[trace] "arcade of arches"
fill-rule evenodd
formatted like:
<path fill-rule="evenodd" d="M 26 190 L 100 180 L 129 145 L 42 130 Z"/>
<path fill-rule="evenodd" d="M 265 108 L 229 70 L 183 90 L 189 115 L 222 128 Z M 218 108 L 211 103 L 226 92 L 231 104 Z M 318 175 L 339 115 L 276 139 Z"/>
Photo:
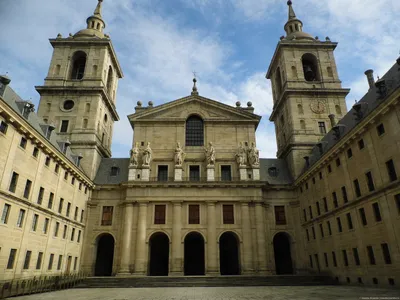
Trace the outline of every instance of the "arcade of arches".
<path fill-rule="evenodd" d="M 185 236 L 183 243 L 183 275 L 188 276 L 197 276 L 206 275 L 207 271 L 206 260 L 206 243 L 203 236 L 198 232 L 192 231 Z M 163 232 L 154 232 L 149 239 L 147 276 L 166 276 L 170 275 L 170 246 L 171 244 L 169 236 Z M 231 231 L 227 231 L 220 235 L 218 242 L 219 254 L 219 271 L 220 275 L 241 275 L 241 243 L 237 234 Z M 114 248 L 115 241 L 112 235 L 105 233 L 98 236 L 96 240 L 96 255 L 94 273 L 95 276 L 109 276 L 113 275 Z M 276 273 L 277 275 L 292 274 L 294 272 L 292 260 L 291 245 L 291 238 L 286 232 L 278 232 L 273 239 L 273 244 Z"/>

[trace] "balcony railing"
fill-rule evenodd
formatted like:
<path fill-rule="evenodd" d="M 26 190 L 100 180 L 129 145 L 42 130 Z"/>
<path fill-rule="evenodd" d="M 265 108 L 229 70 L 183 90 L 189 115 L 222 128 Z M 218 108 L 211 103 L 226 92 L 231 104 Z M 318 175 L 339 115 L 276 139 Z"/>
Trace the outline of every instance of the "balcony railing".
<path fill-rule="evenodd" d="M 209 182 L 228 182 L 226 183 L 232 182 L 236 182 L 240 181 L 240 178 L 238 177 L 227 178 L 215 177 L 213 181 L 208 181 L 206 177 L 195 178 L 183 177 L 181 181 L 177 181 L 173 178 L 175 177 L 162 178 L 154 177 L 150 177 L 149 181 L 152 182 L 168 183 L 169 182 L 188 182 L 195 183 L 202 182 L 200 183 Z"/>

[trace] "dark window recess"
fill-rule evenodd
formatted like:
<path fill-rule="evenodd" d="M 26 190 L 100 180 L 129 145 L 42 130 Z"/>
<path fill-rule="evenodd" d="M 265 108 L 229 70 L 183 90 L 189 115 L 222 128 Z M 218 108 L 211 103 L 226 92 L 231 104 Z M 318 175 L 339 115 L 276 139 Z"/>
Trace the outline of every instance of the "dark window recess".
<path fill-rule="evenodd" d="M 56 225 L 54 231 L 54 236 L 57 237 L 58 236 L 59 228 L 59 224 L 60 226 L 59 222 L 56 222 Z"/>
<path fill-rule="evenodd" d="M 397 180 L 397 175 L 394 163 L 392 159 L 388 161 L 387 160 L 386 165 L 388 174 L 390 182 Z"/>
<path fill-rule="evenodd" d="M 303 193 L 303 189 L 304 188 L 300 187 L 300 193 Z"/>
<path fill-rule="evenodd" d="M 399 215 L 400 213 L 400 194 L 398 194 L 394 196 L 397 208 L 397 211 Z"/>
<path fill-rule="evenodd" d="M 360 208 L 359 211 L 359 213 L 363 226 L 366 226 L 367 225 L 367 221 L 365 212 L 364 208 Z"/>
<path fill-rule="evenodd" d="M 324 208 L 325 212 L 328 212 L 329 211 L 328 204 L 326 197 L 323 198 Z"/>
<path fill-rule="evenodd" d="M 232 180 L 231 173 L 231 166 L 229 165 L 224 165 L 226 166 L 221 166 L 221 180 L 224 181 L 230 181 Z"/>
<path fill-rule="evenodd" d="M 355 265 L 360 265 L 360 260 L 358 252 L 358 249 L 357 248 L 353 248 L 352 251 L 353 251 L 353 255 L 355 263 Z"/>
<path fill-rule="evenodd" d="M 334 266 L 335 267 L 337 267 L 337 262 L 336 255 L 334 251 L 332 251 L 332 258 Z"/>
<path fill-rule="evenodd" d="M 376 263 L 374 254 L 372 246 L 367 246 L 367 250 L 369 261 L 369 262 L 371 265 L 375 265 Z"/>
<path fill-rule="evenodd" d="M 342 232 L 342 226 L 340 217 L 337 217 L 336 220 L 337 220 L 338 232 Z"/>
<path fill-rule="evenodd" d="M 332 195 L 334 207 L 337 208 L 338 206 L 338 201 L 336 192 L 333 192 Z"/>
<path fill-rule="evenodd" d="M 319 179 L 323 179 L 322 172 L 319 172 Z"/>
<path fill-rule="evenodd" d="M 353 156 L 352 150 L 350 147 L 347 151 L 347 157 L 350 158 Z"/>
<path fill-rule="evenodd" d="M 313 262 L 312 257 L 313 256 L 309 255 L 309 259 L 310 267 L 313 268 Z"/>
<path fill-rule="evenodd" d="M 200 166 L 191 165 L 193 166 L 189 166 L 189 180 L 192 181 L 200 181 Z"/>
<path fill-rule="evenodd" d="M 38 270 L 41 269 L 42 262 L 43 256 L 43 252 L 39 252 L 37 261 L 36 265 L 36 269 Z"/>
<path fill-rule="evenodd" d="M 28 250 L 26 253 L 26 254 L 24 262 L 23 269 L 29 269 L 30 261 L 32 253 L 33 252 Z"/>
<path fill-rule="evenodd" d="M 54 193 L 51 192 L 49 196 L 48 207 L 50 209 L 52 209 L 53 205 L 54 197 Z"/>
<path fill-rule="evenodd" d="M 332 171 L 331 165 L 328 165 L 327 169 L 328 167 L 328 173 L 331 173 Z"/>
<path fill-rule="evenodd" d="M 306 229 L 307 242 L 308 241 L 310 241 L 310 238 L 308 229 Z"/>
<path fill-rule="evenodd" d="M 67 170 L 64 174 L 64 180 L 67 180 L 68 178 L 68 174 Z"/>
<path fill-rule="evenodd" d="M 62 255 L 59 255 L 57 267 L 57 270 L 60 270 L 62 265 Z"/>
<path fill-rule="evenodd" d="M 76 184 L 75 183 L 75 177 L 72 177 L 71 182 L 72 185 Z"/>
<path fill-rule="evenodd" d="M 189 224 L 200 224 L 200 206 L 198 205 L 189 205 Z"/>
<path fill-rule="evenodd" d="M 378 135 L 380 136 L 384 134 L 385 133 L 385 129 L 383 124 L 382 123 L 380 124 L 376 127 Z"/>
<path fill-rule="evenodd" d="M 102 218 L 101 223 L 102 226 L 108 226 L 112 225 L 113 213 L 113 206 L 103 206 Z"/>
<path fill-rule="evenodd" d="M 318 216 L 321 215 L 320 204 L 319 202 L 316 202 L 317 212 Z"/>
<path fill-rule="evenodd" d="M 223 205 L 223 224 L 234 224 L 234 206 L 232 205 Z"/>
<path fill-rule="evenodd" d="M 320 134 L 326 134 L 326 127 L 325 122 L 318 122 L 318 125 Z"/>
<path fill-rule="evenodd" d="M 54 258 L 54 254 L 50 254 L 49 262 L 48 266 L 48 270 L 51 270 L 53 265 Z"/>
<path fill-rule="evenodd" d="M 312 232 L 314 241 L 316 238 L 315 228 L 312 226 Z"/>
<path fill-rule="evenodd" d="M 331 224 L 330 221 L 327 221 L 327 224 L 329 235 L 333 235 L 332 234 Z"/>
<path fill-rule="evenodd" d="M 364 149 L 365 148 L 365 144 L 363 139 L 362 139 L 358 141 L 358 146 L 360 150 Z"/>
<path fill-rule="evenodd" d="M 159 165 L 158 168 L 158 175 L 157 180 L 160 181 L 168 181 L 168 166 L 166 165 Z"/>
<path fill-rule="evenodd" d="M 79 80 L 83 79 L 85 71 L 86 61 L 86 54 L 82 52 L 77 52 L 79 53 L 75 53 L 73 58 L 73 62 L 72 66 L 73 66 L 71 74 L 71 79 L 75 80 Z"/>
<path fill-rule="evenodd" d="M 68 218 L 70 214 L 71 204 L 70 202 L 67 203 L 66 215 Z"/>
<path fill-rule="evenodd" d="M 28 180 L 27 179 L 26 183 L 23 196 L 25 198 L 29 198 L 29 196 L 31 189 L 32 185 L 32 181 Z"/>
<path fill-rule="evenodd" d="M 305 185 L 306 190 L 310 189 L 309 188 L 308 181 Z"/>
<path fill-rule="evenodd" d="M 61 215 L 62 212 L 64 200 L 63 198 L 60 198 L 59 206 L 58 210 L 58 214 L 59 212 Z"/>
<path fill-rule="evenodd" d="M 74 220 L 76 221 L 78 216 L 79 208 L 76 206 L 74 214 Z"/>
<path fill-rule="evenodd" d="M 338 168 L 341 164 L 340 158 L 337 158 L 336 161 L 336 165 Z"/>
<path fill-rule="evenodd" d="M 353 229 L 353 225 L 351 215 L 351 213 L 348 213 L 346 214 L 348 225 L 349 230 Z"/>
<path fill-rule="evenodd" d="M 119 172 L 119 167 L 117 167 L 113 166 L 112 168 L 111 166 L 110 176 L 114 177 L 117 176 L 118 176 Z M 81 183 L 79 186 L 81 190 Z"/>
<path fill-rule="evenodd" d="M 2 121 L 1 120 L 0 127 L 0 132 L 4 134 L 8 133 L 7 132 L 8 126 L 8 124 Z"/>
<path fill-rule="evenodd" d="M 377 278 L 373 278 L 373 282 L 374 284 L 378 284 L 378 279 Z"/>
<path fill-rule="evenodd" d="M 316 182 L 315 177 L 313 177 L 312 180 L 313 184 L 317 183 Z"/>
<path fill-rule="evenodd" d="M 395 284 L 394 278 L 389 278 L 388 281 L 389 285 L 394 286 Z"/>
<path fill-rule="evenodd" d="M 327 253 L 324 253 L 324 259 L 326 268 L 327 267 L 329 267 L 328 257 Z"/>
<path fill-rule="evenodd" d="M 16 256 L 17 249 L 11 249 L 10 252 L 8 261 L 7 265 L 7 269 L 13 269 L 14 267 L 15 260 Z"/>
<path fill-rule="evenodd" d="M 37 158 L 39 153 L 39 149 L 36 147 L 35 146 L 32 154 L 35 158 Z"/>
<path fill-rule="evenodd" d="M 386 264 L 390 264 L 392 263 L 390 253 L 389 248 L 387 243 L 382 243 L 384 244 L 381 244 L 382 251 L 385 263 Z"/>
<path fill-rule="evenodd" d="M 62 133 L 66 133 L 68 130 L 69 121 L 67 120 L 62 120 L 61 126 L 60 128 L 60 132 Z"/>
<path fill-rule="evenodd" d="M 155 205 L 154 222 L 154 224 L 166 224 L 166 205 Z"/>
<path fill-rule="evenodd" d="M 286 206 L 274 206 L 275 214 L 276 225 L 286 225 L 285 207 Z"/>
<path fill-rule="evenodd" d="M 20 143 L 20 147 L 24 149 L 26 149 L 27 141 L 27 139 L 23 137 L 22 136 Z"/>
<path fill-rule="evenodd" d="M 204 144 L 204 126 L 203 121 L 200 117 L 196 116 L 192 116 L 187 119 L 186 124 L 186 146 L 203 146 Z"/>
<path fill-rule="evenodd" d="M 342 195 L 344 203 L 347 203 L 348 202 L 348 198 L 346 188 L 344 185 L 341 189 L 342 193 Z"/>
<path fill-rule="evenodd" d="M 67 225 L 64 225 L 63 238 L 64 239 L 66 239 L 67 233 L 67 227 L 68 229 Z"/>
<path fill-rule="evenodd" d="M 356 197 L 361 197 L 361 191 L 358 179 L 355 179 L 353 182 L 356 195 Z"/>
<path fill-rule="evenodd" d="M 49 156 L 47 156 L 45 160 L 45 165 L 48 166 L 50 165 L 50 162 L 51 160 Z"/>
<path fill-rule="evenodd" d="M 344 266 L 348 266 L 349 264 L 348 262 L 348 258 L 346 250 L 342 250 L 342 251 Z"/>
<path fill-rule="evenodd" d="M 10 192 L 15 193 L 17 184 L 18 182 L 19 174 L 15 172 L 13 172 L 10 184 L 9 189 Z"/>
<path fill-rule="evenodd" d="M 313 219 L 313 215 L 312 208 L 310 205 L 309 208 L 310 219 Z"/>
<path fill-rule="evenodd" d="M 303 216 L 305 223 L 307 220 L 307 216 L 306 209 L 303 209 Z"/>
<path fill-rule="evenodd" d="M 43 201 L 44 192 L 44 188 L 42 187 L 40 187 L 39 193 L 37 201 L 37 204 L 41 205 Z"/>
<path fill-rule="evenodd" d="M 323 224 L 321 224 L 323 223 L 319 224 L 321 237 L 323 238 L 324 236 Z"/>
<path fill-rule="evenodd" d="M 375 190 L 374 182 L 373 179 L 372 174 L 371 172 L 367 172 L 366 175 L 367 182 L 368 188 L 369 191 L 371 192 Z"/>
<path fill-rule="evenodd" d="M 374 213 L 375 221 L 378 222 L 382 221 L 381 213 L 380 212 L 380 208 L 378 202 L 376 202 L 372 204 L 373 209 Z"/>

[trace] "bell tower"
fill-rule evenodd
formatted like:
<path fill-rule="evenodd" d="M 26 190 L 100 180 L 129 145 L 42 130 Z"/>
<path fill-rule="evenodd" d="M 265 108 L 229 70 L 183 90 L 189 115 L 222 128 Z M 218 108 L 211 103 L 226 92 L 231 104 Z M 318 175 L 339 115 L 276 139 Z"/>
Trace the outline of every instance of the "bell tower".
<path fill-rule="evenodd" d="M 334 54 L 337 43 L 331 41 L 327 36 L 324 42 L 303 31 L 303 22 L 297 18 L 292 5 L 292 1 L 287 1 L 289 11 L 288 20 L 284 27 L 286 35 L 281 37 L 276 49 L 267 73 L 266 78 L 271 80 L 273 95 L 273 110 L 269 120 L 275 123 L 276 136 L 278 148 L 277 157 L 287 161 L 293 177 L 297 178 L 301 173 L 305 165 L 304 157 L 309 155 L 314 146 L 334 124 L 334 119 L 340 119 L 347 111 L 345 99 L 350 90 L 342 88 L 341 82 L 338 75 Z"/>
<path fill-rule="evenodd" d="M 102 0 L 99 1 L 93 15 L 87 19 L 87 28 L 65 38 L 58 34 L 57 38 L 49 40 L 54 49 L 48 73 L 44 85 L 35 87 L 41 96 L 37 114 L 43 118 L 45 122 L 54 124 L 57 137 L 60 141 L 69 141 L 72 152 L 83 155 L 81 165 L 88 176 L 93 179 L 96 173 L 102 157 L 111 157 L 111 146 L 114 122 L 119 120 L 115 105 L 118 80 L 123 77 L 122 71 L 109 36 L 103 32 L 106 25 L 102 17 Z"/>

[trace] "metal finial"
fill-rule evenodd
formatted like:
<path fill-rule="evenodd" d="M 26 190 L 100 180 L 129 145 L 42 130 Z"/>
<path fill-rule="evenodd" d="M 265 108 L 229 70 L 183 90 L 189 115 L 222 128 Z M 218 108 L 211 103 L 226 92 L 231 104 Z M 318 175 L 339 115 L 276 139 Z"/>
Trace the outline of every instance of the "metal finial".
<path fill-rule="evenodd" d="M 197 79 L 195 78 L 193 78 L 193 84 L 194 82 L 192 90 L 192 95 L 198 95 L 198 92 L 196 84 L 197 83 Z"/>
<path fill-rule="evenodd" d="M 288 1 L 287 2 L 288 7 L 289 6 L 292 5 L 292 1 L 290 0 Z"/>

